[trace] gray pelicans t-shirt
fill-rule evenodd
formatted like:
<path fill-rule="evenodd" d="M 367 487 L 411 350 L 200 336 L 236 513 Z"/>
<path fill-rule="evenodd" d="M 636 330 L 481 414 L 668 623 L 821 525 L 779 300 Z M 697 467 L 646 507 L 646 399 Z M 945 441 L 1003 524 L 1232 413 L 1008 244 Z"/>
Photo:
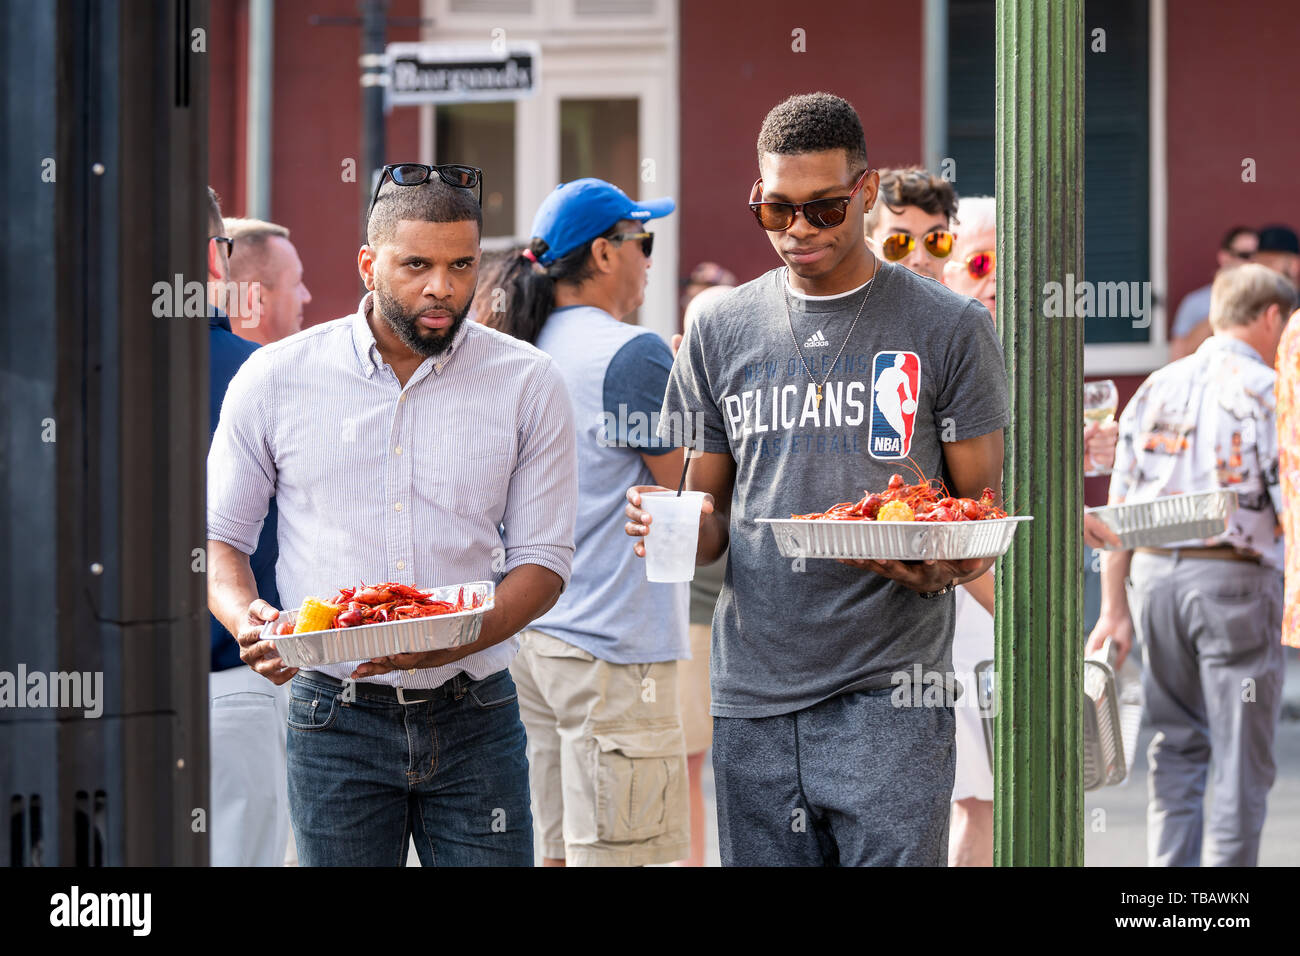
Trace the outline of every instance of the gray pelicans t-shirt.
<path fill-rule="evenodd" d="M 661 418 L 663 432 L 693 413 L 704 431 L 694 442 L 706 452 L 728 453 L 737 461 L 726 578 L 713 619 L 712 714 L 725 717 L 764 717 L 797 711 L 844 691 L 890 687 L 895 672 L 949 673 L 954 622 L 953 594 L 930 600 L 879 575 L 820 558 L 801 563 L 781 557 L 770 528 L 754 519 L 813 512 L 884 489 L 893 473 L 915 482 L 903 460 L 908 457 L 929 477 L 945 478 L 941 441 L 962 441 L 1004 428 L 1010 420 L 1002 350 L 988 312 L 981 304 L 900 266 L 885 263 L 869 285 L 841 298 L 807 299 L 788 292 L 784 267 L 771 271 L 720 299 L 698 318 L 675 360 Z M 806 363 L 818 383 L 827 378 L 822 402 L 795 350 L 783 298 Z M 836 355 L 870 286 L 875 287 L 839 360 Z"/>

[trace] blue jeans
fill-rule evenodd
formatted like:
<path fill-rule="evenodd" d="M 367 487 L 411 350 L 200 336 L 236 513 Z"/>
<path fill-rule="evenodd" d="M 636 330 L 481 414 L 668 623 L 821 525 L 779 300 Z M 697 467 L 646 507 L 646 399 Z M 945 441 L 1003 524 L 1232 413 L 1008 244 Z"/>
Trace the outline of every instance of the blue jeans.
<path fill-rule="evenodd" d="M 843 693 L 796 712 L 764 718 L 714 718 L 713 751 L 722 866 L 945 866 L 955 763 L 955 718 L 951 706 L 894 706 L 892 690 Z"/>
<path fill-rule="evenodd" d="M 354 699 L 346 701 L 343 683 L 318 673 L 301 671 L 291 680 L 287 748 L 290 812 L 298 856 L 302 866 L 404 866 L 412 835 L 422 866 L 533 865 L 533 830 L 530 810 L 525 732 L 519 716 L 516 691 L 507 669 L 478 682 L 461 673 L 436 689 L 403 692 L 407 702 L 399 702 L 389 689 L 366 683 L 354 684 Z"/>

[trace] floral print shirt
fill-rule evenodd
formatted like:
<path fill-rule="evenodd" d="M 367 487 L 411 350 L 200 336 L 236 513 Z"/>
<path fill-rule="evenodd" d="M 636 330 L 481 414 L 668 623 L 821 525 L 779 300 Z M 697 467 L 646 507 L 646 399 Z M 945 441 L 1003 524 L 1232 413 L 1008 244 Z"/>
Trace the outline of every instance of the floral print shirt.
<path fill-rule="evenodd" d="M 1141 386 L 1122 413 L 1109 499 L 1111 504 L 1145 501 L 1162 496 L 1227 489 L 1236 490 L 1239 504 L 1223 535 L 1169 545 L 1175 547 L 1230 545 L 1243 552 L 1259 556 L 1262 564 L 1282 570 L 1285 544 L 1278 516 L 1282 513 L 1274 387 L 1275 373 L 1252 347 L 1233 337 L 1215 334 L 1189 356 L 1154 372 Z"/>

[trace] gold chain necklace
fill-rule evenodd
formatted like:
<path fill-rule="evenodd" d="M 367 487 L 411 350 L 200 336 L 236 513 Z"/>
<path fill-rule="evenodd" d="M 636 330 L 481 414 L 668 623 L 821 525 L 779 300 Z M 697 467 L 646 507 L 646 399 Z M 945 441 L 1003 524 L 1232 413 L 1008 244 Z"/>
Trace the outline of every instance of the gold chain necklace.
<path fill-rule="evenodd" d="M 844 341 L 831 364 L 830 370 L 821 383 L 817 383 L 803 356 L 794 331 L 789 305 L 789 292 L 787 286 L 792 287 L 789 281 L 789 270 L 787 266 L 787 278 L 782 288 L 788 326 L 794 347 L 802 365 L 809 378 L 817 388 L 816 404 L 819 409 L 823 399 L 823 389 L 849 341 L 874 287 L 874 282 L 879 266 L 879 259 L 873 258 L 873 272 L 867 283 L 867 291 Z"/>

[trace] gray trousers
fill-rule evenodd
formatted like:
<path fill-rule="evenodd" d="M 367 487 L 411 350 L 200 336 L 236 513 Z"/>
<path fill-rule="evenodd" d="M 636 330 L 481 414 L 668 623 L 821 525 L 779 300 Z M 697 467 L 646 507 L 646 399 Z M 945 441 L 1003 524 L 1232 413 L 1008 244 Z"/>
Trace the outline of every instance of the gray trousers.
<path fill-rule="evenodd" d="M 714 718 L 713 748 L 720 854 L 722 866 L 945 866 L 955 763 L 955 720 L 952 706 L 926 706 L 918 687 L 914 706 L 895 706 L 892 688 L 877 691 L 843 693 L 794 713 L 762 718 Z"/>
<path fill-rule="evenodd" d="M 1143 686 L 1147 716 L 1156 734 L 1149 747 L 1148 866 L 1197 866 L 1202 864 L 1203 803 L 1208 769 L 1213 766 L 1213 803 L 1209 821 L 1211 840 L 1203 862 L 1218 866 L 1255 866 L 1269 791 L 1277 774 L 1272 745 L 1281 710 L 1285 663 L 1280 637 L 1283 600 L 1283 572 L 1251 563 L 1135 553 L 1128 583 L 1130 609 L 1143 652 Z"/>

